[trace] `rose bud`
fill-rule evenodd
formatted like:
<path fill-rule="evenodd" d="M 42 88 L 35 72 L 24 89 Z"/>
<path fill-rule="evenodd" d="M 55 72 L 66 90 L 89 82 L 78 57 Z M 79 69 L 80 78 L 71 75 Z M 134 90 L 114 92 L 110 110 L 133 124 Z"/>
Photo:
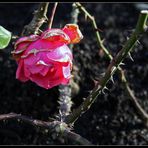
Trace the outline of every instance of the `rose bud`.
<path fill-rule="evenodd" d="M 83 37 L 77 25 L 72 24 L 68 24 L 62 29 L 49 29 L 43 32 L 40 36 L 38 35 L 31 35 L 27 37 L 23 37 L 19 39 L 18 40 L 15 44 L 15 49 L 12 53 L 18 64 L 18 67 L 16 73 L 16 78 L 23 82 L 30 80 L 34 82 L 38 85 L 42 87 L 47 89 L 51 88 L 60 84 L 64 84 L 64 85 L 68 84 L 69 81 L 71 77 L 72 63 L 73 56 L 71 51 L 67 45 L 67 44 L 74 43 L 78 43 Z"/>

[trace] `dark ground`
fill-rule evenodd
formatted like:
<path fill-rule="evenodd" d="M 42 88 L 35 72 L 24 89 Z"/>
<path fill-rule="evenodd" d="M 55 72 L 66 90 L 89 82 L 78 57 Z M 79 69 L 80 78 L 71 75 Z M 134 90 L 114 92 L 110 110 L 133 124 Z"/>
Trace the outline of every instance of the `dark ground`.
<path fill-rule="evenodd" d="M 105 95 L 100 95 L 97 100 L 92 106 L 75 124 L 75 132 L 90 140 L 93 144 L 106 145 L 148 145 L 148 130 L 144 126 L 136 113 L 136 111 L 126 94 L 121 82 L 117 74 L 114 75 L 115 83 L 116 84 L 108 83 L 109 92 L 107 90 Z M 0 114 L 10 113 L 11 112 L 20 113 L 37 119 L 48 120 L 48 116 L 53 117 L 58 110 L 58 105 L 57 101 L 58 97 L 58 87 L 49 90 L 45 90 L 37 86 L 32 82 L 22 83 L 15 79 L 15 74 L 17 66 L 10 53 L 13 49 L 13 45 L 9 45 L 4 51 L 0 51 Z M 104 44 L 114 56 L 122 47 L 122 45 L 135 27 L 138 18 L 139 10 L 135 6 L 135 4 L 101 3 L 88 3 L 83 5 L 95 16 L 99 28 L 104 31 L 100 35 L 105 38 Z M 87 96 L 94 85 L 92 78 L 96 78 L 100 77 L 100 74 L 104 72 L 107 67 L 109 62 L 105 56 L 103 56 L 97 46 L 95 34 L 90 23 L 85 20 L 83 15 L 81 14 L 79 18 L 79 22 L 80 28 L 84 36 L 84 38 L 80 44 L 75 45 L 73 50 L 74 56 L 74 64 L 78 67 L 79 71 L 77 75 L 80 79 L 79 84 L 81 89 L 78 95 L 73 98 L 76 107 L 82 102 L 82 98 Z M 136 47 L 132 54 L 134 61 L 133 63 L 129 58 L 125 60 L 125 66 L 123 67 L 126 71 L 126 75 L 131 87 L 142 106 L 148 113 L 148 93 L 148 85 L 147 81 L 148 73 L 148 35 L 144 35 L 140 42 L 142 43 Z M 19 145 L 36 145 L 61 144 L 57 141 L 53 141 L 50 136 L 50 133 L 40 132 L 40 130 L 25 123 L 12 120 L 10 121 L 0 121 L 0 144 L 3 145 Z M 36 3 L 6 3 L 8 4 L 0 3 L 0 24 L 12 32 L 16 35 L 20 34 L 23 28 L 23 26 L 29 23 L 32 17 L 33 10 L 37 8 L 38 4 Z M 54 21 L 54 27 L 63 26 L 70 21 L 71 3 L 60 3 Z"/>

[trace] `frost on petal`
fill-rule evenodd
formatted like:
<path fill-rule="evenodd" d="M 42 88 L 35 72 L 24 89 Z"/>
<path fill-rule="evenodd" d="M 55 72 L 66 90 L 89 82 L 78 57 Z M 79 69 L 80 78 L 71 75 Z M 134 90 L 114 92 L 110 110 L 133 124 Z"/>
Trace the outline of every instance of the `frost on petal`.
<path fill-rule="evenodd" d="M 67 45 L 62 45 L 64 46 L 61 46 L 57 48 L 51 52 L 48 53 L 47 56 L 49 59 L 54 61 L 61 62 L 67 62 L 72 61 L 73 57 L 72 53 L 68 47 Z"/>
<path fill-rule="evenodd" d="M 19 38 L 16 42 L 14 46 L 15 50 L 19 44 L 26 42 L 32 42 L 38 40 L 40 37 L 37 35 L 29 35 L 31 36 L 27 36 Z"/>
<path fill-rule="evenodd" d="M 27 48 L 32 42 L 37 40 L 38 38 L 39 40 L 39 36 L 37 35 L 31 35 L 27 37 L 23 37 L 17 40 L 14 46 L 15 50 L 14 50 L 11 52 L 13 56 L 13 57 L 15 60 L 19 60 L 22 55 Z"/>
<path fill-rule="evenodd" d="M 65 66 L 62 67 L 63 73 L 64 78 L 65 78 L 69 79 L 71 76 L 71 69 L 70 64 L 69 62 L 68 66 L 65 67 Z"/>
<path fill-rule="evenodd" d="M 74 24 L 69 24 L 65 25 L 65 26 L 62 30 L 68 35 L 71 41 L 70 43 L 78 43 L 82 38 L 83 40 L 83 36 L 80 30 L 79 29 L 78 25 Z"/>
<path fill-rule="evenodd" d="M 46 31 L 42 33 L 41 38 L 45 40 L 47 40 L 51 42 L 57 44 L 57 43 L 61 44 L 59 43 L 66 44 L 70 43 L 70 39 L 68 35 L 60 29 L 50 29 L 46 30 Z"/>

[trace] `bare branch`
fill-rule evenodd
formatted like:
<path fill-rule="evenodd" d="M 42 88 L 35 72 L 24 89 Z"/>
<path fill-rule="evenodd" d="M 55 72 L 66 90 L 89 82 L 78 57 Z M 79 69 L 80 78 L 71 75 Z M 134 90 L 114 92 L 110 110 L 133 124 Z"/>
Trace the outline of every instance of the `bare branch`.
<path fill-rule="evenodd" d="M 131 52 L 131 51 L 137 42 L 137 41 L 141 36 L 147 29 L 146 23 L 148 14 L 148 11 L 141 11 L 139 17 L 135 30 L 132 34 L 130 38 L 127 41 L 122 49 L 112 60 L 106 71 L 105 75 L 95 87 L 90 94 L 78 108 L 76 109 L 67 117 L 66 122 L 67 124 L 72 123 L 76 121 L 79 116 L 80 116 L 89 109 L 92 104 L 96 99 L 99 94 L 101 94 L 109 80 L 111 79 L 113 75 L 120 65 L 124 59 L 125 59 L 129 52 Z"/>
<path fill-rule="evenodd" d="M 51 16 L 51 19 L 50 17 L 48 28 L 51 28 L 53 23 L 53 21 L 55 14 L 58 3 L 57 1 L 54 5 Z"/>
<path fill-rule="evenodd" d="M 45 2 L 47 3 L 41 3 L 38 8 L 39 9 L 34 12 L 34 16 L 32 20 L 29 24 L 25 26 L 23 32 L 22 31 L 22 36 L 30 35 L 31 34 L 38 34 L 39 30 L 39 28 L 43 25 L 44 21 L 45 23 L 47 19 L 48 20 L 46 16 L 48 8 L 49 2 Z"/>
<path fill-rule="evenodd" d="M 55 132 L 59 135 L 67 139 L 76 143 L 76 144 L 87 145 L 92 145 L 89 141 L 79 135 L 75 133 L 70 131 L 70 128 L 68 128 L 67 124 L 63 123 L 65 122 L 56 121 L 52 119 L 51 118 L 51 122 L 48 122 L 35 119 L 30 118 L 26 116 L 24 116 L 20 114 L 12 113 L 8 113 L 10 114 L 4 114 L 0 115 L 0 121 L 4 120 L 8 120 L 12 119 L 16 120 L 20 120 L 31 125 L 36 126 L 34 127 L 39 127 L 47 129 L 51 131 L 52 133 Z"/>
<path fill-rule="evenodd" d="M 139 116 L 144 122 L 145 125 L 148 126 L 148 115 L 140 105 L 137 100 L 129 86 L 129 83 L 128 85 L 127 80 L 125 76 L 124 72 L 120 66 L 118 66 L 118 74 L 119 74 L 125 88 L 133 104 L 136 108 L 138 112 Z M 114 59 L 113 58 L 111 54 L 110 52 L 109 54 L 109 50 L 107 50 L 103 44 L 102 40 L 101 39 L 100 34 L 98 30 L 95 29 L 98 28 L 94 17 L 92 16 L 91 15 L 81 4 L 77 2 L 76 4 L 77 8 L 81 10 L 82 14 L 83 12 L 85 16 L 86 15 L 92 22 L 93 27 L 96 31 L 96 34 L 97 42 L 99 46 L 105 53 L 110 60 Z M 131 53 L 127 54 L 130 56 L 131 60 L 133 60 L 130 54 Z"/>
<path fill-rule="evenodd" d="M 136 109 L 137 112 L 139 116 L 144 122 L 145 126 L 148 127 L 148 115 L 145 111 L 141 106 L 137 100 L 137 98 L 135 96 L 133 91 L 131 90 L 127 81 L 124 74 L 124 72 L 123 70 L 121 74 L 122 80 L 122 81 L 126 90 L 129 97 L 133 104 Z"/>

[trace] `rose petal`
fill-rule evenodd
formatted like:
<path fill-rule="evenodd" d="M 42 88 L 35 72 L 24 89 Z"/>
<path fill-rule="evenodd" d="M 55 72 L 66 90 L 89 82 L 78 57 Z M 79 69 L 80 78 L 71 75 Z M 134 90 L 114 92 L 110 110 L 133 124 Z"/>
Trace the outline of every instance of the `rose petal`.
<path fill-rule="evenodd" d="M 39 73 L 37 74 L 32 75 L 30 76 L 30 80 L 34 82 L 38 85 L 44 88 L 48 89 L 60 84 L 61 83 L 61 79 L 60 74 L 57 79 L 57 73 L 54 69 L 54 71 L 48 71 L 47 75 L 43 76 Z"/>
<path fill-rule="evenodd" d="M 53 43 L 58 44 L 56 43 L 61 43 L 68 44 L 70 41 L 70 39 L 68 35 L 60 29 L 49 29 L 45 31 L 44 31 L 41 36 L 42 39 L 47 40 Z"/>
<path fill-rule="evenodd" d="M 63 73 L 64 78 L 69 79 L 71 76 L 71 69 L 70 64 L 69 62 L 68 66 L 65 67 L 65 66 L 62 67 Z"/>
<path fill-rule="evenodd" d="M 17 40 L 14 46 L 15 50 L 11 52 L 14 58 L 14 59 L 19 60 L 23 53 L 31 43 L 32 42 L 37 40 L 38 38 L 39 40 L 39 36 L 37 35 L 31 35 L 28 37 L 23 37 Z"/>
<path fill-rule="evenodd" d="M 59 62 L 68 62 L 72 61 L 73 58 L 72 53 L 68 47 L 67 45 L 62 45 L 64 46 L 61 46 L 55 49 L 51 52 L 47 53 L 47 57 L 51 60 Z"/>
<path fill-rule="evenodd" d="M 73 43 L 78 43 L 82 38 L 83 40 L 83 36 L 80 30 L 79 29 L 78 25 L 74 24 L 69 24 L 65 25 L 65 26 L 62 30 L 68 35 L 71 41 L 69 42 L 71 43 L 75 44 Z"/>
<path fill-rule="evenodd" d="M 25 81 L 30 80 L 25 76 L 24 71 L 24 65 L 23 61 L 20 61 L 18 65 L 18 67 L 16 73 L 16 79 L 18 79 L 23 82 L 27 82 Z"/>
<path fill-rule="evenodd" d="M 31 36 L 27 36 L 19 38 L 16 42 L 14 46 L 15 50 L 19 44 L 26 42 L 32 42 L 38 40 L 40 37 L 37 35 L 29 35 Z"/>
<path fill-rule="evenodd" d="M 38 85 L 44 88 L 49 89 L 60 84 L 67 84 L 69 81 L 70 80 L 63 77 L 62 64 L 59 65 L 56 63 L 57 64 L 52 67 L 54 68 L 50 68 L 47 74 L 44 76 L 40 73 L 31 75 L 30 78 L 30 80 L 34 82 Z"/>

